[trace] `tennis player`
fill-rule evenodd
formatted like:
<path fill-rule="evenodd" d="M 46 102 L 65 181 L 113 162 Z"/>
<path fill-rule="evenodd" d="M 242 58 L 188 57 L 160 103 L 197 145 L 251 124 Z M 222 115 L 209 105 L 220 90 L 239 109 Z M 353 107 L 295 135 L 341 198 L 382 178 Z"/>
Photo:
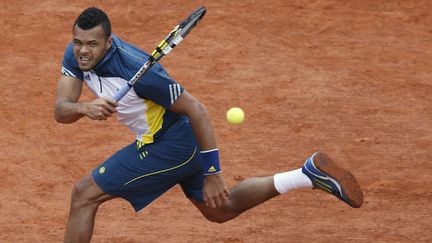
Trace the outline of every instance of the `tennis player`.
<path fill-rule="evenodd" d="M 72 42 L 67 45 L 63 59 L 62 74 L 58 82 L 57 95 L 55 106 L 55 120 L 61 123 L 73 123 L 84 117 L 94 120 L 106 120 L 117 114 L 118 121 L 128 127 L 135 135 L 133 141 L 104 161 L 74 185 L 64 242 L 90 242 L 93 232 L 95 216 L 99 205 L 114 198 L 122 198 L 128 201 L 137 212 L 178 183 L 187 197 L 208 220 L 221 223 L 234 218 L 243 212 L 267 200 L 296 188 L 308 187 L 321 189 L 332 194 L 353 207 L 360 207 L 363 201 L 362 191 L 352 174 L 338 166 L 325 154 L 318 152 L 309 157 L 301 168 L 291 171 L 263 177 L 250 178 L 242 181 L 229 191 L 222 176 L 216 140 L 206 108 L 180 84 L 171 78 L 161 65 L 155 64 L 150 71 L 143 75 L 121 101 L 117 102 L 111 98 L 138 70 L 148 58 L 148 54 L 111 33 L 111 25 L 108 16 L 99 8 L 88 8 L 81 13 L 73 24 L 72 33 Z M 97 97 L 90 101 L 79 101 L 84 82 Z M 101 140 L 97 142 L 102 146 L 106 141 Z"/>

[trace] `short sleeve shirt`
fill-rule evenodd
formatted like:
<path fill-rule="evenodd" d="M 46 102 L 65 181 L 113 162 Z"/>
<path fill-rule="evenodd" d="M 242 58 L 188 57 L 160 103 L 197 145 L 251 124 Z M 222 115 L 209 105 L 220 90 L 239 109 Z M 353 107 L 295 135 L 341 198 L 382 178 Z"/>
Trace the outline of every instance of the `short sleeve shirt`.
<path fill-rule="evenodd" d="M 156 63 L 153 67 L 142 76 L 119 103 L 117 109 L 117 117 L 119 121 L 125 125 L 136 134 L 138 140 L 144 143 L 152 143 L 159 137 L 170 127 L 178 123 L 187 122 L 187 118 L 183 115 L 178 114 L 170 111 L 171 107 L 184 91 L 183 87 L 170 77 L 160 64 Z M 124 85 L 130 80 L 147 60 L 150 56 L 140 49 L 122 40 L 116 36 L 112 34 L 113 43 L 103 59 L 91 71 L 81 71 L 77 61 L 73 54 L 73 42 L 67 46 L 64 56 L 62 70 L 63 75 L 75 77 L 84 81 L 93 93 L 98 97 L 112 97 Z"/>

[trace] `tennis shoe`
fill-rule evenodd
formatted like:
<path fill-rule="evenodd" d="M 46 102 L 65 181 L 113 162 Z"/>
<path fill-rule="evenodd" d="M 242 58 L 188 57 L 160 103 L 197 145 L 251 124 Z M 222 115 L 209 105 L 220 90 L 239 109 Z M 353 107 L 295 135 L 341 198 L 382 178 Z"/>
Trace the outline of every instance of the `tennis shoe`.
<path fill-rule="evenodd" d="M 352 174 L 348 171 L 340 167 L 328 156 L 320 152 L 316 152 L 306 160 L 302 168 L 302 171 L 312 182 L 314 189 L 320 189 L 335 196 L 346 203 L 355 208 L 359 208 L 363 203 L 363 194 L 361 188 Z"/>

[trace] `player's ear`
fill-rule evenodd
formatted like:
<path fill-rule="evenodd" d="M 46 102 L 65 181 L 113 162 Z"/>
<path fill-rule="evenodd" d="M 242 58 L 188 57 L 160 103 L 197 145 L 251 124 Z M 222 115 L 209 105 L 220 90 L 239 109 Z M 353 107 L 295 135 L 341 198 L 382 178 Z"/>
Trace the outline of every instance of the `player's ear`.
<path fill-rule="evenodd" d="M 107 40 L 107 49 L 106 47 L 107 50 L 111 48 L 113 40 L 111 36 L 109 36 Z"/>

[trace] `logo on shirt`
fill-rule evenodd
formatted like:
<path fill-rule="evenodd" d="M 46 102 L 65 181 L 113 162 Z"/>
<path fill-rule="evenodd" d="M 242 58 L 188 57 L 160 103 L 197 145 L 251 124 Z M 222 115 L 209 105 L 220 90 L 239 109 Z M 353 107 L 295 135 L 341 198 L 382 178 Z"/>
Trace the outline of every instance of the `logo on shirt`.
<path fill-rule="evenodd" d="M 91 79 L 89 74 L 85 74 L 85 78 L 84 76 L 85 80 L 90 80 Z"/>

